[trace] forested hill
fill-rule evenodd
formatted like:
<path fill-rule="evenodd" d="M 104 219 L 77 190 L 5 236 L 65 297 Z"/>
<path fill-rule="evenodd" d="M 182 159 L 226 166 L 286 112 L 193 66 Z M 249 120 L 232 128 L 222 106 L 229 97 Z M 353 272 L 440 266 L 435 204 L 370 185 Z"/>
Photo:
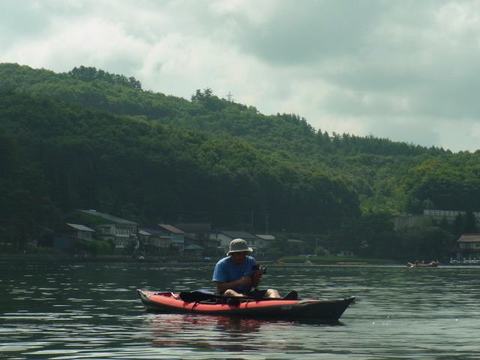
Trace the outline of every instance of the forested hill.
<path fill-rule="evenodd" d="M 15 64 L 1 64 L 0 69 L 0 80 L 3 88 L 10 88 L 22 93 L 27 93 L 35 97 L 47 97 L 80 105 L 91 109 L 100 110 L 120 115 L 141 116 L 158 121 L 164 124 L 171 124 L 216 134 L 227 133 L 236 137 L 244 138 L 260 146 L 282 149 L 290 156 L 299 155 L 303 158 L 306 154 L 314 158 L 326 152 L 341 152 L 347 154 L 369 154 L 413 156 L 426 153 L 443 153 L 442 149 L 428 148 L 372 137 L 360 137 L 346 134 L 340 135 L 317 131 L 298 115 L 282 114 L 267 116 L 258 112 L 256 108 L 228 101 L 215 96 L 209 88 L 204 91 L 197 90 L 190 101 L 180 98 L 142 90 L 140 82 L 133 78 L 111 74 L 94 68 L 78 67 L 68 73 L 58 74 L 45 70 L 37 70 Z"/>
<path fill-rule="evenodd" d="M 28 238 L 41 227 L 50 228 L 61 221 L 63 215 L 74 208 L 94 208 L 141 221 L 209 221 L 218 226 L 248 227 L 264 232 L 267 218 L 270 230 L 323 231 L 337 227 L 346 219 L 358 217 L 362 212 L 385 212 L 391 214 L 409 211 L 420 211 L 425 206 L 449 209 L 480 209 L 479 154 L 462 153 L 456 154 L 440 149 L 423 147 L 371 137 L 331 134 L 315 130 L 302 117 L 287 114 L 263 115 L 253 107 L 231 102 L 214 95 L 211 90 L 197 90 L 189 100 L 143 90 L 139 81 L 92 68 L 79 67 L 62 74 L 11 64 L 0 64 L 0 227 L 0 233 Z"/>

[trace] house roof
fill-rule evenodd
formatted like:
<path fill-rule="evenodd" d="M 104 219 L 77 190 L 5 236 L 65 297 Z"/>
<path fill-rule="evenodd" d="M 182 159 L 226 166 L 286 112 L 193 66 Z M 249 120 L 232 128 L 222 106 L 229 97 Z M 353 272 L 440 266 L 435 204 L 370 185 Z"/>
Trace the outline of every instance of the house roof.
<path fill-rule="evenodd" d="M 287 241 L 288 243 L 297 244 L 304 244 L 305 242 L 301 240 L 295 239 L 288 239 Z"/>
<path fill-rule="evenodd" d="M 184 231 L 181 230 L 171 225 L 167 224 L 158 224 L 158 226 L 167 231 L 176 234 L 184 234 Z"/>
<path fill-rule="evenodd" d="M 187 233 L 207 233 L 211 231 L 211 224 L 207 223 L 178 223 L 180 224 L 175 224 L 175 227 Z"/>
<path fill-rule="evenodd" d="M 184 250 L 203 250 L 203 247 L 200 246 L 195 244 L 191 244 L 186 246 L 185 245 Z"/>
<path fill-rule="evenodd" d="M 219 233 L 223 234 L 233 239 L 239 238 L 243 239 L 247 241 L 250 239 L 258 239 L 256 238 L 258 237 L 253 234 L 243 231 L 229 231 L 225 230 L 227 231 L 220 231 Z"/>
<path fill-rule="evenodd" d="M 137 223 L 135 222 L 124 219 L 108 214 L 104 213 L 91 209 L 89 210 L 79 210 L 83 213 L 102 218 L 103 219 L 109 221 L 113 223 L 120 224 L 137 225 Z"/>
<path fill-rule="evenodd" d="M 480 233 L 476 233 L 474 234 L 462 234 L 458 240 L 457 241 L 457 242 L 470 243 L 476 242 L 480 242 Z"/>
<path fill-rule="evenodd" d="M 96 231 L 84 225 L 78 224 L 66 223 L 66 225 L 70 227 L 79 231 L 94 232 Z"/>
<path fill-rule="evenodd" d="M 276 239 L 274 235 L 264 234 L 256 234 L 257 237 L 262 239 L 265 240 L 272 241 Z"/>
<path fill-rule="evenodd" d="M 168 235 L 166 235 L 163 229 L 155 228 L 143 228 L 139 231 L 147 234 L 144 235 L 157 236 L 161 237 L 163 236 L 168 237 Z"/>

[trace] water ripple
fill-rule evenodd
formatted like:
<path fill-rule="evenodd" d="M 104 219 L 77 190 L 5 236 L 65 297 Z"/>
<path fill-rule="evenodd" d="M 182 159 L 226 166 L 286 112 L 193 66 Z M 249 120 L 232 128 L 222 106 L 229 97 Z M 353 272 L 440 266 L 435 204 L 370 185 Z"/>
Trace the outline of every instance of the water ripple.
<path fill-rule="evenodd" d="M 59 264 L 33 263 L 26 265 L 4 262 L 0 266 L 1 273 L 10 275 L 0 280 L 0 339 L 0 354 L 13 358 L 85 359 L 92 358 L 126 359 L 176 358 L 181 359 L 239 359 L 290 359 L 296 357 L 308 359 L 480 359 L 480 349 L 476 343 L 480 313 L 480 287 L 478 283 L 480 267 L 465 268 L 409 269 L 402 267 L 271 267 L 264 282 L 284 293 L 294 288 L 304 297 L 334 298 L 355 295 L 358 300 L 344 315 L 340 326 L 191 315 L 146 313 L 136 296 L 135 289 L 140 286 L 152 289 L 186 290 L 211 286 L 211 266 L 186 266 L 172 267 L 144 264 Z"/>

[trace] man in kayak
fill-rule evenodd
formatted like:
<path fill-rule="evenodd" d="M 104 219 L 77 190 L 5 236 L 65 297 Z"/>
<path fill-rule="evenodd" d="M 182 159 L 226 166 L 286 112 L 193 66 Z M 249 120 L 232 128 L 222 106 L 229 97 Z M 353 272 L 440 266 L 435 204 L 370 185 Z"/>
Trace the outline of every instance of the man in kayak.
<path fill-rule="evenodd" d="M 273 298 L 281 298 L 279 292 L 273 289 L 261 290 L 256 290 L 262 276 L 262 271 L 257 267 L 255 259 L 250 255 L 253 250 L 249 248 L 245 240 L 241 239 L 233 239 L 230 244 L 227 256 L 218 261 L 215 267 L 212 280 L 216 283 L 218 293 L 228 296 L 238 297 Z M 290 295 L 290 297 L 297 295 L 295 294 Z"/>

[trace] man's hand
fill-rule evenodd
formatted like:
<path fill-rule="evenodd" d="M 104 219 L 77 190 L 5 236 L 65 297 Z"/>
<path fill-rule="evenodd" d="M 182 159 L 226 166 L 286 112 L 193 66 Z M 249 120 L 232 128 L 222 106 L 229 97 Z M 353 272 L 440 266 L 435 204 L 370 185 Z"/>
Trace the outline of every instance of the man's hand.
<path fill-rule="evenodd" d="M 252 284 L 252 278 L 249 276 L 243 276 L 237 281 L 239 281 L 241 286 L 251 286 Z"/>
<path fill-rule="evenodd" d="M 252 283 L 252 287 L 256 287 L 260 283 L 263 273 L 261 270 L 257 270 L 252 274 L 251 279 Z"/>
<path fill-rule="evenodd" d="M 239 286 L 243 286 L 248 287 L 252 285 L 252 278 L 249 276 L 244 276 L 238 280 L 238 284 Z"/>

